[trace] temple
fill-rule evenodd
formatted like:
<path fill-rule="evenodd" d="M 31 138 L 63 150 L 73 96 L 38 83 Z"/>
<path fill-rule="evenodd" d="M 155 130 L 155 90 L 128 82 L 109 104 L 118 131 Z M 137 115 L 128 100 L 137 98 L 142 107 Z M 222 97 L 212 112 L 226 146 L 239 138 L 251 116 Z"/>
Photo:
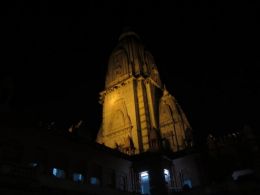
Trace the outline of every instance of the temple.
<path fill-rule="evenodd" d="M 137 195 L 144 194 L 148 195 L 199 194 L 203 195 L 224 194 L 260 194 L 259 186 L 260 142 L 254 131 L 249 126 L 245 126 L 243 130 L 233 132 L 223 136 L 211 135 L 207 137 L 205 145 L 199 145 L 193 138 L 193 131 L 182 109 L 175 98 L 169 92 L 159 76 L 159 72 L 152 55 L 145 47 L 137 34 L 131 31 L 126 31 L 120 36 L 119 41 L 109 58 L 105 83 L 105 88 L 100 94 L 100 102 L 103 107 L 102 120 L 97 136 L 92 140 L 87 132 L 91 131 L 82 119 L 64 128 L 65 119 L 59 122 L 63 124 L 60 125 L 54 121 L 35 121 L 32 116 L 33 112 L 16 111 L 13 102 L 15 89 L 12 77 L 8 75 L 0 80 L 0 190 L 1 195 L 19 194 L 36 195 L 55 195 L 59 194 L 74 195 Z"/>
<path fill-rule="evenodd" d="M 100 94 L 100 102 L 103 107 L 103 114 L 102 123 L 97 138 L 97 142 L 111 148 L 115 148 L 130 155 L 150 151 L 159 150 L 163 148 L 168 149 L 174 152 L 183 150 L 188 147 L 192 146 L 191 127 L 182 109 L 174 97 L 170 94 L 162 83 L 155 61 L 152 55 L 145 47 L 137 34 L 131 31 L 127 31 L 120 36 L 118 44 L 112 52 L 109 59 L 106 77 L 105 88 Z"/>

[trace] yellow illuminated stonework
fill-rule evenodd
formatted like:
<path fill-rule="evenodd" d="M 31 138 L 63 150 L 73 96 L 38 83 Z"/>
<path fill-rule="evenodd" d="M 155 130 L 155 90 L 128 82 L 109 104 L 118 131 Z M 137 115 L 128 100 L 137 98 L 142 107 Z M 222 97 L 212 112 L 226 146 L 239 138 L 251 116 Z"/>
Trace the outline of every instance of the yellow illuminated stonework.
<path fill-rule="evenodd" d="M 105 85 L 105 90 L 100 93 L 100 102 L 103 106 L 103 114 L 102 123 L 96 141 L 111 148 L 115 148 L 127 154 L 137 154 L 143 152 L 167 147 L 173 151 L 183 150 L 188 146 L 193 145 L 190 134 L 191 128 L 185 115 L 173 96 L 171 96 L 161 82 L 158 70 L 152 55 L 143 45 L 138 35 L 133 32 L 122 33 L 119 39 L 119 43 L 110 56 L 108 66 Z"/>

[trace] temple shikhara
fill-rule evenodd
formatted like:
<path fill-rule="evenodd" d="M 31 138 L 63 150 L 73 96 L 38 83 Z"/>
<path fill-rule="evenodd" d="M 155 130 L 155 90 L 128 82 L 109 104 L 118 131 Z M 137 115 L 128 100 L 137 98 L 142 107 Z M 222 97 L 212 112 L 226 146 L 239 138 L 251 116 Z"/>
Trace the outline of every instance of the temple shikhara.
<path fill-rule="evenodd" d="M 160 148 L 168 149 L 174 152 L 179 151 L 192 146 L 191 127 L 182 109 L 174 97 L 167 91 L 166 86 L 161 80 L 155 61 L 152 55 L 145 47 L 142 43 L 138 35 L 131 30 L 122 34 L 119 38 L 118 44 L 112 52 L 109 59 L 104 90 L 100 94 L 100 102 L 103 107 L 103 117 L 101 126 L 97 138 L 97 142 L 111 148 L 114 148 L 128 154 L 137 154 L 148 151 L 160 150 Z"/>

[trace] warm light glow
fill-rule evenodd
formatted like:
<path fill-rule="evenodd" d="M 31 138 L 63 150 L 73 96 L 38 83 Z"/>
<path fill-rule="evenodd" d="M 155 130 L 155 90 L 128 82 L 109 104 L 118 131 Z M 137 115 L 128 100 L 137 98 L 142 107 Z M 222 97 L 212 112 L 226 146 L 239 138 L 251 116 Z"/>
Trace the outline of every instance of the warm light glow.
<path fill-rule="evenodd" d="M 157 133 L 161 135 L 168 142 L 165 146 L 175 152 L 192 146 L 192 134 L 190 125 L 184 113 L 174 97 L 168 92 L 165 86 L 162 95 L 162 85 L 157 67 L 151 54 L 137 41 L 127 38 L 118 44 L 121 45 L 115 49 L 110 56 L 108 66 L 106 78 L 105 89 L 100 94 L 100 102 L 103 106 L 102 121 L 96 140 L 99 143 L 120 151 L 129 155 L 137 154 L 151 150 L 161 150 L 153 144 L 148 144 L 150 141 L 150 128 L 155 129 L 154 138 L 157 139 Z M 180 125 L 172 125 L 172 122 L 180 120 Z M 131 135 L 131 143 L 129 146 L 128 136 Z M 135 63 L 134 60 L 142 62 L 143 63 Z M 135 152 L 130 152 L 133 148 Z"/>
<path fill-rule="evenodd" d="M 114 94 L 111 98 L 110 103 L 111 106 L 114 104 L 117 98 L 116 94 L 115 96 Z"/>
<path fill-rule="evenodd" d="M 73 125 L 67 130 L 71 133 L 73 132 Z"/>

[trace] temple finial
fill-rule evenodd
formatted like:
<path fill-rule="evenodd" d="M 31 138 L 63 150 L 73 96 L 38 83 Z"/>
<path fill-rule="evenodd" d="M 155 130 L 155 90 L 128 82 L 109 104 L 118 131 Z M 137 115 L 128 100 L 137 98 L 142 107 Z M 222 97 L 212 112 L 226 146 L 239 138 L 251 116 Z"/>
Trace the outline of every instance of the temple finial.
<path fill-rule="evenodd" d="M 167 89 L 165 84 L 164 83 L 163 91 L 163 95 L 168 95 L 169 93 Z"/>

